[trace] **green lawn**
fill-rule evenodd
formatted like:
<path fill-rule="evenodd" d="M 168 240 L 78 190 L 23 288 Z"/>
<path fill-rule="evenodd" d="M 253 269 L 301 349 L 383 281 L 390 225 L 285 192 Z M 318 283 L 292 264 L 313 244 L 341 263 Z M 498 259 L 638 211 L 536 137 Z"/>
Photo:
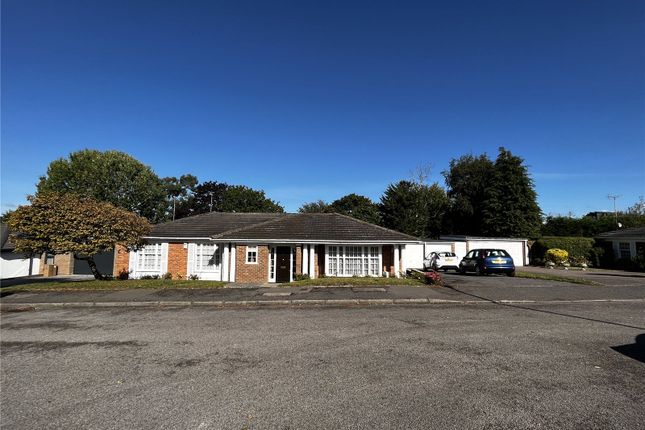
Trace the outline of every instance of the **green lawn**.
<path fill-rule="evenodd" d="M 226 282 L 211 281 L 175 280 L 155 279 L 149 280 L 94 280 L 67 282 L 42 282 L 2 288 L 2 292 L 44 291 L 58 291 L 109 290 L 148 289 L 186 289 L 219 288 L 225 286 Z"/>
<path fill-rule="evenodd" d="M 602 285 L 593 281 L 582 278 L 576 277 L 571 277 L 556 275 L 537 273 L 526 272 L 516 271 L 515 276 L 519 278 L 536 279 L 571 283 L 589 285 Z"/>
<path fill-rule="evenodd" d="M 412 278 L 392 278 L 360 277 L 326 277 L 324 278 L 310 279 L 281 284 L 283 286 L 289 287 L 294 286 L 384 286 L 407 285 L 415 285 L 413 286 L 425 285 L 422 281 Z"/>

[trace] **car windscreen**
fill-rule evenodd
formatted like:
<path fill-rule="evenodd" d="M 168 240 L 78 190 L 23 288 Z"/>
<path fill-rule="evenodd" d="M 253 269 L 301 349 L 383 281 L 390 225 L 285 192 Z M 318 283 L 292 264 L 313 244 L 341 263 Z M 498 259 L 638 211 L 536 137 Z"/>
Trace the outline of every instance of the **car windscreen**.
<path fill-rule="evenodd" d="M 456 255 L 455 253 L 449 252 L 443 252 L 439 254 L 442 257 L 455 257 Z"/>

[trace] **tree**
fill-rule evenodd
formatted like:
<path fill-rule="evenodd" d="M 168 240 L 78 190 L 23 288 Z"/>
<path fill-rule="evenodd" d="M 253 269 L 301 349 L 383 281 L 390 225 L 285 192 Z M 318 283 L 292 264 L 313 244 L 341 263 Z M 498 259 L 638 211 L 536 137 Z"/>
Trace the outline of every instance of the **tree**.
<path fill-rule="evenodd" d="M 321 200 L 304 204 L 299 208 L 298 212 L 303 213 L 324 213 L 329 212 L 329 204 Z"/>
<path fill-rule="evenodd" d="M 272 200 L 266 197 L 264 191 L 255 190 L 245 186 L 228 186 L 223 196 L 220 208 L 222 212 L 284 212 L 284 208 Z"/>
<path fill-rule="evenodd" d="M 196 176 L 189 174 L 184 174 L 180 178 L 172 177 L 167 177 L 162 179 L 163 186 L 168 200 L 168 218 L 173 220 L 190 215 L 192 207 L 193 191 L 198 184 L 198 180 Z"/>
<path fill-rule="evenodd" d="M 514 155 L 509 151 L 502 147 L 495 162 L 493 174 L 486 182 L 485 194 L 486 198 L 483 203 L 483 209 L 482 230 L 485 235 L 507 237 L 538 237 L 540 230 L 542 213 L 537 202 L 537 194 L 534 189 L 534 185 L 522 158 Z"/>
<path fill-rule="evenodd" d="M 446 217 L 445 228 L 452 234 L 482 235 L 484 217 L 483 213 L 487 187 L 493 175 L 494 164 L 485 153 L 477 157 L 467 155 L 451 160 L 447 171 L 442 171 L 447 187 L 447 194 L 450 201 L 450 208 Z"/>
<path fill-rule="evenodd" d="M 639 196 L 639 201 L 634 204 L 633 206 L 629 207 L 627 211 L 629 214 L 638 215 L 645 215 L 645 200 L 643 196 Z"/>
<path fill-rule="evenodd" d="M 101 151 L 85 149 L 70 154 L 68 158 L 61 158 L 50 163 L 46 175 L 41 177 L 37 187 L 37 194 L 49 192 L 63 193 L 72 193 L 82 196 L 91 197 L 97 200 L 111 203 L 115 206 L 138 214 L 152 221 L 162 220 L 165 216 L 165 202 L 166 198 L 161 181 L 155 173 L 147 166 L 125 153 L 117 151 Z"/>
<path fill-rule="evenodd" d="M 326 212 L 331 212 L 338 213 L 350 216 L 354 218 L 375 224 L 380 224 L 380 216 L 379 207 L 367 197 L 358 195 L 352 193 L 336 200 L 329 205 Z"/>
<path fill-rule="evenodd" d="M 207 181 L 197 186 L 193 191 L 189 216 L 190 215 L 212 212 L 221 212 L 225 193 L 229 186 L 225 183 L 221 183 L 214 181 Z M 182 216 L 186 216 L 183 213 Z"/>
<path fill-rule="evenodd" d="M 381 198 L 380 208 L 383 226 L 393 229 L 421 238 L 436 237 L 440 234 L 442 220 L 448 205 L 448 201 L 445 191 L 436 183 L 430 186 L 409 181 L 400 181 L 395 184 L 390 184 Z"/>
<path fill-rule="evenodd" d="M 29 197 L 30 205 L 19 206 L 10 216 L 8 223 L 17 252 L 36 254 L 49 253 L 59 254 L 64 253 L 73 253 L 78 259 L 86 260 L 96 280 L 105 278 L 99 271 L 94 260 L 96 254 L 114 249 L 117 244 L 124 246 L 128 250 L 136 249 L 143 244 L 142 237 L 150 232 L 150 225 L 146 219 L 106 202 L 101 202 L 89 197 L 81 197 L 73 194 L 42 193 L 35 197 Z"/>

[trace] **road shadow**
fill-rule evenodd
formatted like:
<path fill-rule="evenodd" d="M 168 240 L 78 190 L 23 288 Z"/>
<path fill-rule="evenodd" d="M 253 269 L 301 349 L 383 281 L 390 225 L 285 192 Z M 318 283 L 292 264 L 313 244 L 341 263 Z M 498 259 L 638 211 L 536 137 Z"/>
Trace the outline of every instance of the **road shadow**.
<path fill-rule="evenodd" d="M 623 327 L 641 330 L 645 330 L 645 327 L 634 326 L 616 322 L 603 320 L 558 312 L 543 309 L 539 309 L 528 306 L 509 303 L 503 303 L 499 301 L 464 291 L 449 285 L 445 285 L 445 287 L 458 293 L 472 297 L 498 305 L 518 309 L 541 313 L 577 319 L 600 323 Z"/>
<path fill-rule="evenodd" d="M 588 273 L 585 275 L 590 276 L 604 276 L 615 277 L 636 278 L 641 278 L 645 281 L 645 276 L 642 274 L 637 273 L 631 274 L 619 274 L 599 273 Z"/>
<path fill-rule="evenodd" d="M 629 344 L 612 347 L 610 348 L 628 357 L 638 361 L 645 364 L 645 334 L 641 334 L 635 337 L 635 343 Z"/>

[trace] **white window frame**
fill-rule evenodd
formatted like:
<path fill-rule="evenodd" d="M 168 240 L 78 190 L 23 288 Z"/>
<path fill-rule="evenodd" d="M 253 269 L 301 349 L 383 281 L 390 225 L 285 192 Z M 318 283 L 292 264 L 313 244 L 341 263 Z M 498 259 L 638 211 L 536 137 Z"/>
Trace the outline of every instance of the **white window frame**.
<path fill-rule="evenodd" d="M 148 275 L 157 275 L 162 276 L 167 270 L 168 246 L 168 242 L 161 242 L 157 243 L 150 243 L 139 249 L 135 252 L 131 252 L 129 265 L 132 272 L 131 274 L 132 278 L 137 278 Z M 145 255 L 146 251 L 150 251 L 151 247 L 155 249 L 155 263 L 154 267 L 145 267 Z"/>
<path fill-rule="evenodd" d="M 380 277 L 382 273 L 382 245 L 349 245 L 337 244 L 335 245 L 325 245 L 325 275 L 335 277 L 351 277 L 355 276 L 364 277 Z M 377 270 L 372 272 L 372 265 L 374 258 L 372 255 L 373 248 L 377 248 L 378 262 Z M 360 274 L 354 273 L 357 272 L 348 270 L 350 265 L 360 268 Z M 336 274 L 331 269 L 331 263 L 335 260 Z M 360 256 L 355 256 L 356 247 L 360 249 Z M 348 247 L 352 252 L 352 256 L 348 256 Z M 331 251 L 335 251 L 333 257 Z"/>
<path fill-rule="evenodd" d="M 258 245 L 247 245 L 246 248 L 246 252 L 245 263 L 248 264 L 258 264 L 259 262 L 259 249 Z M 252 252 L 256 253 L 255 254 L 255 258 L 253 259 L 256 261 L 249 261 L 249 257 Z"/>

